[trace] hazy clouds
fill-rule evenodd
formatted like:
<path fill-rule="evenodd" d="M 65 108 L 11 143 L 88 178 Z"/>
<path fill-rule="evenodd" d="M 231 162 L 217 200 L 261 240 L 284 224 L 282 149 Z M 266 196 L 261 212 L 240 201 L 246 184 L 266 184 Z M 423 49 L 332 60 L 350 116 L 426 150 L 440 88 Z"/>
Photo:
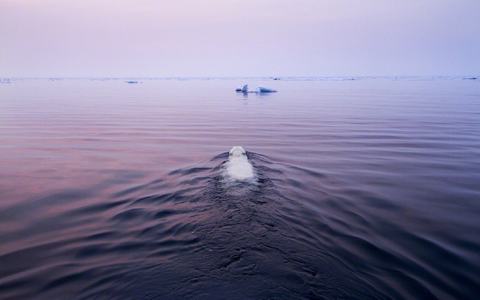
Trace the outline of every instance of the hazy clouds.
<path fill-rule="evenodd" d="M 218 76 L 241 75 L 458 75 L 480 73 L 480 0 L 475 0 L 257 0 L 177 0 L 173 1 L 151 0 L 85 0 L 81 1 L 53 0 L 0 0 L 0 76 Z"/>

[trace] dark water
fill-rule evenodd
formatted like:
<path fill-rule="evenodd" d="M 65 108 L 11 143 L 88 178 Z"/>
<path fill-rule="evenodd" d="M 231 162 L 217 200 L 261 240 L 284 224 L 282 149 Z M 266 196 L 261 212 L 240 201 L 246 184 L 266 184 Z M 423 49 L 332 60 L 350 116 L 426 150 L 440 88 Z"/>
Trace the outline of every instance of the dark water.
<path fill-rule="evenodd" d="M 134 86 L 121 80 L 15 80 L 0 85 L 0 299 L 420 299 L 479 299 L 480 284 L 480 82 L 459 80 L 409 80 L 363 79 L 351 81 L 270 81 L 261 84 L 280 90 L 279 94 L 242 96 L 233 92 L 242 80 L 143 80 Z M 257 183 L 224 184 L 222 168 L 233 145 L 244 146 L 258 176 Z"/>

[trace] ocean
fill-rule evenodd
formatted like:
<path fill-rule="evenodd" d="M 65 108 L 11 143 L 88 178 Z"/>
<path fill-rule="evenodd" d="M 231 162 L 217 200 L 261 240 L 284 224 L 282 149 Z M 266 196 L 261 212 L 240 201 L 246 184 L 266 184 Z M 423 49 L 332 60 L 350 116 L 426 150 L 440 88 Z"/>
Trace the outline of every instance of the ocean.
<path fill-rule="evenodd" d="M 480 81 L 459 78 L 381 77 L 290 77 L 282 78 L 199 78 L 5 79 L 0 82 L 0 299 L 476 299 L 480 293 Z M 253 181 L 226 184 L 224 168 L 232 146 L 243 146 L 256 175 Z M 262 94 L 234 92 L 245 83 L 276 89 L 277 93 Z"/>

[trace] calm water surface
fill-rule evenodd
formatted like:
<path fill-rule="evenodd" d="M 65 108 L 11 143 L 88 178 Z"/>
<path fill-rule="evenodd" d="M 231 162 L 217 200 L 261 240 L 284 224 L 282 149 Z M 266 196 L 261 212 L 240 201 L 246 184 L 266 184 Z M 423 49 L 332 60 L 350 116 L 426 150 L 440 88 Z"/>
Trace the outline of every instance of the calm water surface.
<path fill-rule="evenodd" d="M 351 81 L 248 81 L 253 88 L 257 83 L 280 90 L 279 94 L 246 96 L 232 92 L 243 80 L 144 80 L 137 84 L 127 84 L 122 80 L 17 80 L 0 84 L 0 299 L 418 299 L 478 299 L 480 271 L 480 82 L 463 80 L 409 80 L 363 79 Z M 257 183 L 224 184 L 222 169 L 230 148 L 238 144 L 245 148 L 257 174 Z"/>

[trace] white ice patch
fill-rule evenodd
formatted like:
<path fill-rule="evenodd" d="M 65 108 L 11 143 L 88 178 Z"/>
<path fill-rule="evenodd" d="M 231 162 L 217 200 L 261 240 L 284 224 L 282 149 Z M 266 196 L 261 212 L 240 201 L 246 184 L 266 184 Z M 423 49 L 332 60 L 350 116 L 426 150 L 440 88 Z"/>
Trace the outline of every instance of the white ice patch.
<path fill-rule="evenodd" d="M 249 161 L 245 150 L 240 146 L 235 146 L 230 150 L 229 154 L 229 158 L 225 165 L 226 175 L 231 179 L 238 181 L 246 181 L 254 179 L 254 171 L 253 167 Z"/>

